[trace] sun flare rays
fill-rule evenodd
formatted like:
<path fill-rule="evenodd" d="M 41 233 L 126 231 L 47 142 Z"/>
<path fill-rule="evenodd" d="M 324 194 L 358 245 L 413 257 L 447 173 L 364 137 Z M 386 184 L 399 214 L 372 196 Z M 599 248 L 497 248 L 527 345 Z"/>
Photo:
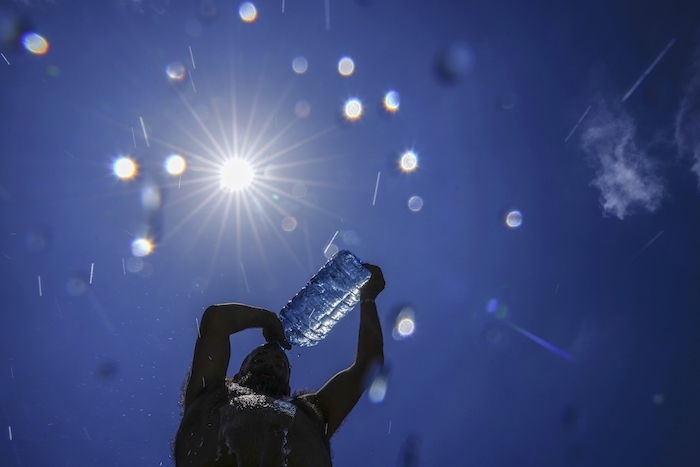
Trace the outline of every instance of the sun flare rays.
<path fill-rule="evenodd" d="M 177 92 L 191 123 L 181 116 L 169 118 L 175 133 L 173 137 L 151 137 L 153 142 L 182 157 L 186 170 L 166 186 L 170 192 L 165 207 L 172 227 L 168 228 L 161 241 L 170 241 L 190 230 L 186 251 L 203 241 L 211 241 L 213 249 L 209 270 L 211 274 L 223 245 L 235 245 L 235 257 L 240 262 L 254 251 L 257 259 L 267 269 L 270 246 L 266 243 L 269 233 L 291 256 L 301 269 L 306 270 L 299 251 L 291 246 L 289 232 L 297 228 L 299 216 L 318 214 L 337 220 L 339 215 L 318 205 L 316 199 L 295 195 L 293 186 L 338 189 L 330 183 L 322 181 L 316 166 L 330 162 L 338 156 L 324 154 L 310 157 L 301 151 L 338 127 L 334 122 L 321 130 L 307 131 L 299 128 L 302 117 L 283 114 L 282 110 L 293 88 L 287 85 L 273 106 L 263 97 L 263 85 L 259 79 L 254 94 L 248 97 L 248 106 L 238 101 L 235 80 L 231 77 L 230 110 L 226 101 L 214 96 L 203 102 L 200 97 Z M 226 241 L 229 234 L 235 237 L 235 242 Z M 281 228 L 282 221 L 292 218 L 285 226 Z M 247 118 L 239 118 L 244 112 Z"/>

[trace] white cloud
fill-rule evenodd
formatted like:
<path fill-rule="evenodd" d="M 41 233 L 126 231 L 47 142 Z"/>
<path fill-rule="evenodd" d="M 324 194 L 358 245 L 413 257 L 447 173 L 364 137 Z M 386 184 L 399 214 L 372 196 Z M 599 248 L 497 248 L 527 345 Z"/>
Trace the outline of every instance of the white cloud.
<path fill-rule="evenodd" d="M 655 174 L 656 162 L 643 151 L 638 149 L 635 140 L 636 127 L 633 121 L 626 115 L 615 116 L 602 106 L 594 118 L 591 125 L 582 136 L 582 145 L 596 171 L 596 178 L 590 183 L 601 191 L 600 201 L 605 215 L 611 214 L 621 219 L 630 214 L 640 207 L 652 212 L 659 207 L 664 191 L 662 179 Z"/>
<path fill-rule="evenodd" d="M 695 173 L 698 178 L 698 188 L 700 188 L 700 49 L 697 55 L 695 66 L 695 72 L 688 85 L 680 105 L 679 111 L 676 117 L 675 128 L 675 140 L 681 155 L 689 154 L 693 156 L 695 161 L 691 169 Z"/>

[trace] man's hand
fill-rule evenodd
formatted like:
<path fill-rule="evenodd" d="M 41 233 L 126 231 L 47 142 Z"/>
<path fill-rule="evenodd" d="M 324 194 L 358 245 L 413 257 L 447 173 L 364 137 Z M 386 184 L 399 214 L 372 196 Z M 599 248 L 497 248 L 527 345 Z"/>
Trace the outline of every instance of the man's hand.
<path fill-rule="evenodd" d="M 291 346 L 285 337 L 283 327 L 278 316 L 273 312 L 270 314 L 266 324 L 262 326 L 263 332 L 263 336 L 268 343 L 276 342 L 289 351 Z"/>
<path fill-rule="evenodd" d="M 385 286 L 385 281 L 381 269 L 377 266 L 368 263 L 364 263 L 363 266 L 369 270 L 372 274 L 369 280 L 361 289 L 361 299 L 375 299 L 383 290 Z"/>

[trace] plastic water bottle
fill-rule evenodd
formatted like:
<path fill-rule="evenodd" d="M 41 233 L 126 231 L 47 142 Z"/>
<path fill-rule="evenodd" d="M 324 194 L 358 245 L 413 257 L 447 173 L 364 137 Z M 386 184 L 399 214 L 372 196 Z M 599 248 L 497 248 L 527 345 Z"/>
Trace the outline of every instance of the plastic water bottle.
<path fill-rule="evenodd" d="M 285 306 L 280 313 L 280 319 L 284 328 L 285 336 L 290 344 L 305 347 L 314 346 L 327 335 L 331 328 L 359 302 L 360 296 L 360 288 L 371 278 L 371 272 L 365 268 L 357 257 L 347 250 L 341 250 L 334 255 Z"/>

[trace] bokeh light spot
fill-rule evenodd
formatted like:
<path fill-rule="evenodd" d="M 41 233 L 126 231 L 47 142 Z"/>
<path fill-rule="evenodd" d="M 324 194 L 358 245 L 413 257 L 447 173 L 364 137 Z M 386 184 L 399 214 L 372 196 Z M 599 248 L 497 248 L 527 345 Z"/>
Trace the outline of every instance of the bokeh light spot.
<path fill-rule="evenodd" d="M 408 318 L 403 318 L 405 319 L 400 320 L 397 326 L 397 331 L 400 335 L 405 337 L 412 335 L 415 329 L 414 323 L 412 319 Z"/>
<path fill-rule="evenodd" d="M 255 6 L 250 2 L 245 2 L 240 5 L 239 10 L 239 15 L 243 21 L 249 23 L 254 21 L 257 17 L 257 11 Z"/>
<path fill-rule="evenodd" d="M 665 399 L 664 395 L 662 393 L 658 393 L 654 395 L 653 400 L 654 404 L 658 406 L 662 405 L 664 403 Z"/>
<path fill-rule="evenodd" d="M 174 154 L 167 157 L 164 164 L 165 170 L 171 175 L 180 175 L 185 172 L 186 166 L 186 161 L 181 155 Z"/>
<path fill-rule="evenodd" d="M 344 110 L 344 114 L 347 120 L 356 120 L 360 118 L 362 114 L 362 105 L 360 99 L 352 98 L 345 102 Z"/>
<path fill-rule="evenodd" d="M 303 198 L 305 197 L 307 193 L 307 189 L 305 184 L 300 183 L 298 183 L 293 186 L 292 190 L 292 194 L 297 198 Z"/>
<path fill-rule="evenodd" d="M 148 239 L 142 238 L 137 238 L 132 242 L 131 246 L 132 250 L 132 254 L 136 257 L 141 257 L 146 256 L 151 253 L 153 249 L 153 245 Z"/>
<path fill-rule="evenodd" d="M 371 402 L 376 403 L 381 403 L 385 398 L 388 386 L 388 382 L 386 378 L 380 376 L 375 379 L 372 383 L 368 391 L 368 396 Z"/>
<path fill-rule="evenodd" d="M 25 239 L 25 245 L 28 251 L 38 252 L 47 249 L 50 244 L 51 234 L 49 227 L 45 225 L 38 225 L 28 230 Z"/>
<path fill-rule="evenodd" d="M 290 232 L 296 229 L 297 225 L 297 222 L 295 218 L 291 216 L 286 216 L 282 221 L 281 225 L 283 230 L 287 232 Z"/>
<path fill-rule="evenodd" d="M 119 374 L 119 366 L 117 362 L 113 360 L 105 360 L 98 364 L 95 371 L 95 377 L 99 380 L 106 382 L 110 382 L 114 380 Z"/>
<path fill-rule="evenodd" d="M 409 209 L 414 212 L 417 212 L 421 210 L 423 206 L 423 199 L 419 196 L 413 196 L 409 198 L 408 205 Z"/>
<path fill-rule="evenodd" d="M 156 185 L 152 183 L 146 183 L 141 189 L 141 200 L 143 208 L 149 211 L 153 211 L 158 209 L 160 207 L 162 198 L 160 188 Z"/>
<path fill-rule="evenodd" d="M 506 225 L 511 228 L 515 228 L 519 227 L 522 223 L 522 212 L 515 210 L 507 213 L 505 220 Z"/>
<path fill-rule="evenodd" d="M 513 109 L 517 103 L 517 95 L 511 92 L 507 92 L 502 95 L 500 99 L 500 105 L 502 109 L 507 110 Z"/>
<path fill-rule="evenodd" d="M 218 8 L 215 0 L 201 0 L 200 5 L 200 13 L 203 17 L 208 18 L 212 18 L 216 16 L 218 12 Z"/>
<path fill-rule="evenodd" d="M 338 63 L 338 72 L 343 76 L 349 76 L 353 74 L 355 66 L 353 60 L 349 57 L 342 57 Z"/>
<path fill-rule="evenodd" d="M 66 283 L 66 292 L 71 296 L 80 296 L 84 294 L 88 291 L 88 286 L 87 281 L 80 276 L 76 275 L 76 276 L 69 279 Z"/>
<path fill-rule="evenodd" d="M 396 318 L 394 326 L 392 330 L 392 337 L 397 341 L 405 339 L 411 336 L 415 331 L 415 321 L 413 308 L 409 306 L 406 306 L 401 309 Z"/>
<path fill-rule="evenodd" d="M 438 76 L 444 81 L 448 83 L 455 82 L 467 76 L 473 71 L 475 64 L 476 56 L 472 48 L 466 42 L 458 41 L 448 47 L 441 55 L 438 60 Z"/>
<path fill-rule="evenodd" d="M 203 29 L 201 22 L 195 19 L 189 19 L 185 24 L 185 30 L 188 35 L 192 37 L 198 37 L 202 35 Z"/>
<path fill-rule="evenodd" d="M 398 111 L 400 104 L 400 94 L 396 91 L 392 90 L 387 92 L 385 96 L 383 101 L 385 109 L 390 112 L 394 112 Z"/>
<path fill-rule="evenodd" d="M 402 171 L 407 172 L 411 172 L 417 168 L 418 160 L 417 155 L 413 151 L 409 150 L 402 154 L 400 161 L 400 167 Z"/>
<path fill-rule="evenodd" d="M 126 269 L 131 273 L 137 273 L 141 271 L 144 267 L 144 262 L 141 258 L 135 257 L 130 257 L 126 262 Z"/>
<path fill-rule="evenodd" d="M 499 303 L 497 299 L 493 298 L 488 303 L 487 307 L 487 311 L 492 314 L 495 313 L 495 312 L 498 308 Z"/>
<path fill-rule="evenodd" d="M 358 244 L 360 240 L 358 235 L 355 231 L 349 230 L 344 232 L 342 238 L 343 238 L 343 242 L 347 245 L 354 245 Z"/>
<path fill-rule="evenodd" d="M 294 58 L 292 65 L 294 71 L 298 74 L 302 74 L 306 72 L 308 68 L 308 63 L 305 57 L 301 56 L 298 56 Z"/>
<path fill-rule="evenodd" d="M 311 108 L 310 104 L 306 101 L 305 100 L 301 100 L 296 104 L 295 109 L 295 114 L 300 118 L 306 118 L 310 114 Z"/>
<path fill-rule="evenodd" d="M 495 316 L 500 319 L 502 319 L 506 318 L 509 314 L 509 309 L 507 305 L 503 304 L 499 304 L 496 309 L 495 312 Z"/>
<path fill-rule="evenodd" d="M 250 186 L 254 177 L 254 172 L 252 167 L 246 160 L 239 158 L 229 159 L 221 168 L 221 180 L 220 185 L 223 190 L 227 192 L 232 192 L 244 189 Z"/>
<path fill-rule="evenodd" d="M 171 63 L 166 66 L 166 73 L 171 81 L 180 81 L 184 79 L 185 75 L 185 67 L 180 61 L 176 61 Z"/>
<path fill-rule="evenodd" d="M 33 32 L 25 35 L 22 41 L 25 48 L 31 53 L 37 55 L 41 55 L 45 54 L 48 50 L 49 46 L 48 42 L 45 38 L 38 34 Z"/>
<path fill-rule="evenodd" d="M 324 256 L 328 259 L 329 259 L 336 254 L 339 250 L 338 246 L 334 244 L 330 244 L 326 249 L 324 252 Z"/>
<path fill-rule="evenodd" d="M 115 176 L 121 179 L 130 179 L 134 177 L 137 172 L 137 167 L 136 163 L 132 159 L 128 157 L 123 156 L 116 159 L 113 164 L 113 172 Z"/>

